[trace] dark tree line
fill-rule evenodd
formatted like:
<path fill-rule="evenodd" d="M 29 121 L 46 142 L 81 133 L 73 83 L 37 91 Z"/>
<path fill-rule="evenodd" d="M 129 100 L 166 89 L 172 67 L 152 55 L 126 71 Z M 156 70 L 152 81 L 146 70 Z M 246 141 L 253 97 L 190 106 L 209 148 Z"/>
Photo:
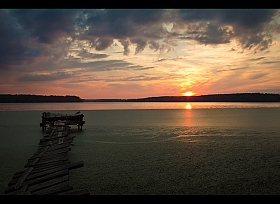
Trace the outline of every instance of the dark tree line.
<path fill-rule="evenodd" d="M 164 96 L 152 97 L 133 99 L 82 99 L 77 96 L 71 96 L 69 95 L 63 96 L 49 95 L 51 96 L 41 95 L 15 94 L 14 95 L 10 94 L 0 94 L 0 103 L 27 103 L 60 102 L 280 102 L 280 94 L 264 93 L 235 93 L 231 94 L 215 94 L 195 96 Z"/>
<path fill-rule="evenodd" d="M 214 94 L 210 95 L 192 96 L 171 96 L 151 97 L 142 99 L 138 99 L 138 101 L 146 101 L 155 102 L 159 101 L 172 102 L 280 102 L 280 95 L 278 94 L 254 93 L 237 93 L 235 94 Z"/>
<path fill-rule="evenodd" d="M 57 102 L 83 102 L 83 101 L 80 97 L 76 96 L 71 96 L 69 95 L 63 96 L 49 95 L 51 96 L 42 95 L 38 95 L 20 94 L 0 94 L 0 103 L 32 103 Z"/>
<path fill-rule="evenodd" d="M 235 93 L 233 94 L 218 94 L 194 96 L 166 96 L 152 97 L 133 99 L 102 99 L 90 100 L 86 100 L 84 101 L 100 102 L 280 102 L 280 95 L 278 94 L 262 93 Z"/>

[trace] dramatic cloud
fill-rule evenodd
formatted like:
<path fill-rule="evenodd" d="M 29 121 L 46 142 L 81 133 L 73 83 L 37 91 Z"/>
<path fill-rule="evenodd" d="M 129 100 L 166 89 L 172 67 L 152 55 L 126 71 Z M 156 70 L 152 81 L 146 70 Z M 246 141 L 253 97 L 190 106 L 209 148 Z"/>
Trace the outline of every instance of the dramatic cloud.
<path fill-rule="evenodd" d="M 111 46 L 115 40 L 119 40 L 123 46 L 123 55 L 130 55 L 130 48 L 131 44 L 136 46 L 134 54 L 138 54 L 148 47 L 157 51 L 170 51 L 170 45 L 165 43 L 167 39 L 181 39 L 192 40 L 204 44 L 223 44 L 228 43 L 234 39 L 238 41 L 242 49 L 253 49 L 257 51 L 267 50 L 273 42 L 271 36 L 272 32 L 279 32 L 279 26 L 274 20 L 275 16 L 280 14 L 276 10 L 270 9 L 202 9 L 198 10 L 194 9 L 125 9 L 88 9 L 84 10 L 76 9 L 14 9 L 10 10 L 2 9 L 0 12 L 0 30 L 1 36 L 0 40 L 1 46 L 0 51 L 1 69 L 8 69 L 10 65 L 14 65 L 24 63 L 33 63 L 37 57 L 47 57 L 49 63 L 56 63 L 63 57 L 67 56 L 71 43 L 75 40 L 84 40 L 88 41 L 88 45 L 98 51 L 105 50 Z M 64 40 L 63 47 L 56 44 L 58 43 L 62 44 L 61 40 Z M 95 56 L 85 56 L 94 58 Z"/>
<path fill-rule="evenodd" d="M 33 86 L 51 81 L 54 88 L 59 86 L 62 94 L 68 82 L 73 84 L 73 88 L 67 91 L 71 92 L 76 87 L 85 87 L 89 90 L 101 90 L 110 87 L 106 82 L 121 82 L 114 87 L 128 87 L 132 86 L 147 91 L 149 86 L 159 87 L 152 90 L 156 91 L 168 84 L 172 86 L 171 90 L 179 92 L 190 87 L 199 89 L 204 92 L 226 88 L 233 91 L 235 87 L 241 89 L 241 84 L 249 86 L 246 82 L 239 84 L 240 80 L 263 82 L 266 81 L 271 90 L 276 90 L 279 86 L 276 81 L 279 75 L 277 70 L 280 64 L 278 59 L 280 31 L 280 9 L 0 9 L 0 68 L 1 92 L 9 92 L 6 88 L 15 87 L 14 83 L 28 84 L 31 92 Z M 162 93 L 169 90 L 166 86 Z M 264 71 L 265 67 L 271 71 Z M 96 82 L 105 83 L 101 85 Z M 224 87 L 218 89 L 219 85 Z"/>
<path fill-rule="evenodd" d="M 51 74 L 28 74 L 18 78 L 19 81 L 51 81 L 58 80 L 68 78 L 72 77 L 70 76 L 72 75 L 68 73 L 58 72 L 57 73 Z"/>

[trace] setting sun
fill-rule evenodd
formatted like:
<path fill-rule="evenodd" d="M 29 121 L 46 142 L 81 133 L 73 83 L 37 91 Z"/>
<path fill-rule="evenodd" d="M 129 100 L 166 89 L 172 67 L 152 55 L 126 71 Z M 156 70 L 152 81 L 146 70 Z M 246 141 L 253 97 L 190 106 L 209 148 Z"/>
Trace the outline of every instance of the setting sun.
<path fill-rule="evenodd" d="M 193 96 L 194 94 L 194 92 L 190 91 L 186 91 L 188 92 L 183 93 L 183 95 L 188 96 Z"/>

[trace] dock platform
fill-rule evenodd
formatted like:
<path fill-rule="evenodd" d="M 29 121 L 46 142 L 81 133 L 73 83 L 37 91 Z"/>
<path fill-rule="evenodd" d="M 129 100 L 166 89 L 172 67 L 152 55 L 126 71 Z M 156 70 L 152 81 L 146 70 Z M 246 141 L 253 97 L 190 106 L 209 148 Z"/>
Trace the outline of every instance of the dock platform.
<path fill-rule="evenodd" d="M 59 113 L 43 112 L 41 118 L 42 116 L 42 122 L 40 123 L 40 127 L 42 127 L 42 131 L 45 132 L 48 126 L 53 124 L 54 122 L 59 120 L 60 121 L 64 122 L 66 126 L 67 125 L 69 126 L 72 125 L 76 125 L 78 126 L 78 130 L 82 130 L 82 128 L 85 123 L 85 121 L 83 121 L 84 115 L 79 113 L 73 114 L 63 114 Z"/>
<path fill-rule="evenodd" d="M 67 155 L 71 148 L 72 143 L 75 136 L 70 136 L 70 128 L 65 121 L 57 120 L 50 123 L 48 123 L 48 128 L 46 130 L 46 134 L 39 142 L 38 149 L 28 160 L 24 167 L 26 169 L 16 172 L 13 176 L 6 189 L 4 192 L 5 195 L 90 195 L 89 191 L 85 189 L 74 191 L 73 187 L 69 185 L 69 170 L 79 168 L 84 166 L 84 162 L 82 161 L 71 163 L 68 159 Z"/>

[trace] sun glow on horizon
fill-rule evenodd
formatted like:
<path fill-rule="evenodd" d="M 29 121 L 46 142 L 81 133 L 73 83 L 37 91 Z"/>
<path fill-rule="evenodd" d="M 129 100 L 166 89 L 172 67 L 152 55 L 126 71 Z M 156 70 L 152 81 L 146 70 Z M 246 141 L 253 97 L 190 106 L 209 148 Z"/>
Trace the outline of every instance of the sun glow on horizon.
<path fill-rule="evenodd" d="M 188 91 L 182 94 L 185 96 L 191 96 L 195 95 L 195 93 L 191 91 Z"/>

